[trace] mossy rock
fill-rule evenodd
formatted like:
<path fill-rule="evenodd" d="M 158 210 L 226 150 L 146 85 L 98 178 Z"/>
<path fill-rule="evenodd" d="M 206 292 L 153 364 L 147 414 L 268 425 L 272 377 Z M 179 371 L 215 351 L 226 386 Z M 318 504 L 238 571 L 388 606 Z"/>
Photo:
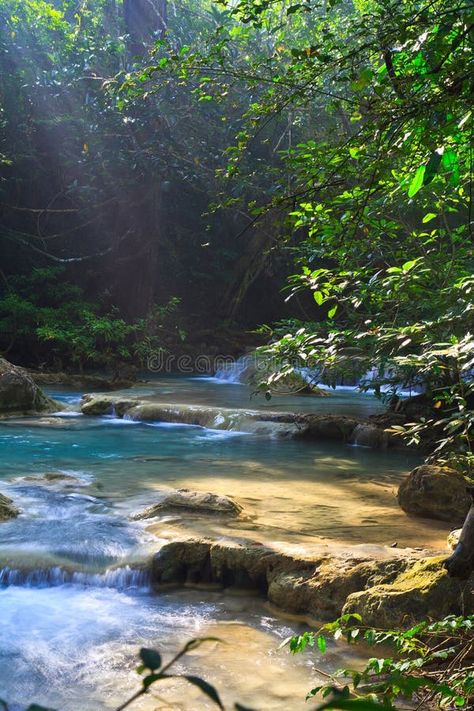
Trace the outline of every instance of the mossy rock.
<path fill-rule="evenodd" d="M 451 613 L 461 614 L 464 605 L 465 614 L 469 614 L 473 607 L 472 595 L 462 599 L 462 593 L 459 583 L 449 577 L 443 565 L 446 557 L 423 558 L 412 564 L 389 584 L 381 584 L 349 595 L 342 613 L 359 613 L 362 617 L 364 624 L 385 628 L 407 626 L 427 618 L 439 619 Z"/>
<path fill-rule="evenodd" d="M 0 357 L 0 415 L 29 414 L 35 414 L 47 412 L 52 412 L 58 409 L 58 404 L 53 400 L 46 396 L 34 381 L 30 374 L 22 368 L 14 365 Z"/>
<path fill-rule="evenodd" d="M 425 464 L 415 468 L 401 484 L 398 491 L 398 500 L 401 507 L 406 513 L 450 522 L 455 525 L 462 525 L 471 505 L 471 498 L 467 492 L 468 480 L 456 470 L 446 467 Z"/>
<path fill-rule="evenodd" d="M 0 495 L 0 521 L 5 521 L 10 519 L 15 518 L 19 515 L 19 510 L 13 505 L 13 501 L 9 498 L 1 494 Z"/>

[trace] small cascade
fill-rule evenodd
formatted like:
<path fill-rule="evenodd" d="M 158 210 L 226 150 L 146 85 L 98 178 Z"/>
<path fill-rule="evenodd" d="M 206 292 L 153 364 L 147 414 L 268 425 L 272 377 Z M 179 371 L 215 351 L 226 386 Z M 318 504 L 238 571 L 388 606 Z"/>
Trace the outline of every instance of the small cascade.
<path fill-rule="evenodd" d="M 245 382 L 243 377 L 252 364 L 253 358 L 251 355 L 245 355 L 240 357 L 236 360 L 228 363 L 224 363 L 216 370 L 215 379 L 226 383 L 239 384 Z"/>
<path fill-rule="evenodd" d="M 119 568 L 109 569 L 102 573 L 91 573 L 67 570 L 59 566 L 29 570 L 17 569 L 7 566 L 0 569 L 0 587 L 5 588 L 11 586 L 34 588 L 54 587 L 68 584 L 72 584 L 86 587 L 115 589 L 119 591 L 133 590 L 150 591 L 150 570 L 142 568 L 133 568 L 127 565 Z"/>

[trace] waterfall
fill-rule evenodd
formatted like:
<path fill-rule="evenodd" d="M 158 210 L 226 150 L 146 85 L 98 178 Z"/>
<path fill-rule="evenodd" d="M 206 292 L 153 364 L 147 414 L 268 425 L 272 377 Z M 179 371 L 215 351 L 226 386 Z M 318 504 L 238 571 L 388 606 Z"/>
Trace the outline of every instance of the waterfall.
<path fill-rule="evenodd" d="M 112 588 L 121 591 L 134 589 L 150 590 L 150 571 L 142 568 L 132 568 L 128 566 L 107 570 L 102 573 L 91 573 L 76 571 L 70 571 L 59 566 L 47 568 L 41 568 L 30 570 L 17 569 L 7 566 L 0 569 L 0 587 L 18 586 L 34 588 L 59 586 L 67 583 L 88 587 Z"/>
<path fill-rule="evenodd" d="M 217 368 L 215 374 L 215 379 L 226 383 L 239 384 L 246 382 L 243 377 L 251 365 L 254 359 L 251 355 L 245 355 L 240 357 L 236 360 L 228 363 L 224 363 Z"/>

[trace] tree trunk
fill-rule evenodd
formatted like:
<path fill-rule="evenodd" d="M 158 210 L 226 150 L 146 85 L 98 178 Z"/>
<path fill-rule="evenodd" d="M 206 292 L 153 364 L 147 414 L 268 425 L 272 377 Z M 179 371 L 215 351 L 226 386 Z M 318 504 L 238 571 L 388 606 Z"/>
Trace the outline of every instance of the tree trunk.
<path fill-rule="evenodd" d="M 167 0 L 123 0 L 123 12 L 126 30 L 129 37 L 129 51 L 132 56 L 143 56 L 155 40 L 161 38 L 166 30 L 167 24 Z"/>
<path fill-rule="evenodd" d="M 459 541 L 453 553 L 445 562 L 445 566 L 450 576 L 462 579 L 468 579 L 474 571 L 474 487 L 469 487 L 468 490 L 472 497 L 473 502 L 465 520 L 460 536 Z"/>

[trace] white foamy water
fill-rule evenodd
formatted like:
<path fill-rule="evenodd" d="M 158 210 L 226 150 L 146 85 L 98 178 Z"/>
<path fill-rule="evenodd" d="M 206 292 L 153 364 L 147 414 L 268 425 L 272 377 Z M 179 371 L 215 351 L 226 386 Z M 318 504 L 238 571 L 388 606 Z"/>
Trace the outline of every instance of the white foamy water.
<path fill-rule="evenodd" d="M 213 605 L 199 604 L 191 605 L 169 599 L 162 600 L 136 592 L 132 595 L 110 587 L 84 587 L 77 585 L 38 588 L 10 586 L 0 591 L 0 606 L 2 618 L 0 641 L 0 685 L 2 697 L 8 698 L 9 702 L 25 705 L 32 702 L 51 705 L 61 711 L 96 711 L 107 708 L 124 699 L 139 686 L 139 678 L 133 671 L 137 664 L 139 646 L 159 643 L 161 647 L 196 636 L 213 611 Z"/>

